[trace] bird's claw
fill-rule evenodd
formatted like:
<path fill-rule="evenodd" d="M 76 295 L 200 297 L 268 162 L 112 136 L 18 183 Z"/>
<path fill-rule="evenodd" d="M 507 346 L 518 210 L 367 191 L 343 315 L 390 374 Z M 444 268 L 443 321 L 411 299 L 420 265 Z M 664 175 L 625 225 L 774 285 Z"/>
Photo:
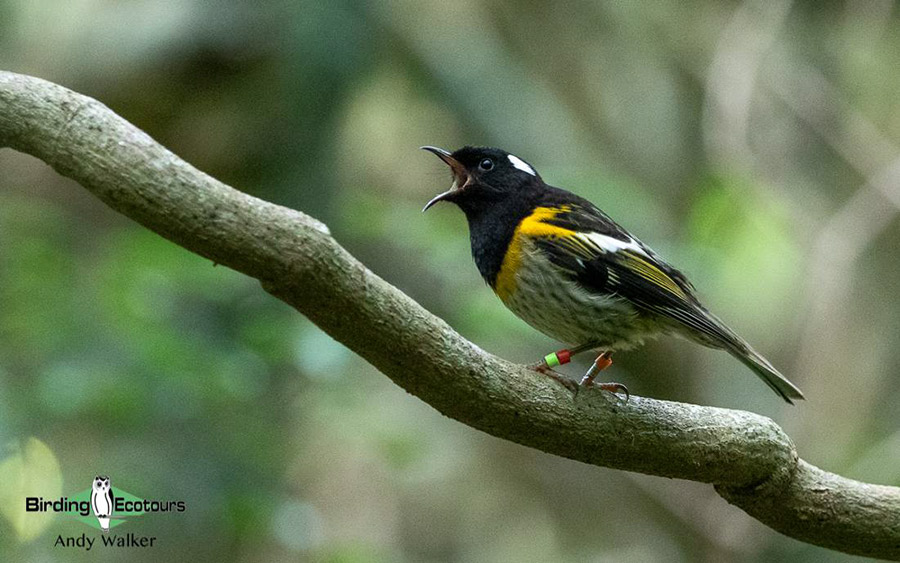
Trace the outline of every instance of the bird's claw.
<path fill-rule="evenodd" d="M 533 364 L 528 365 L 528 368 L 545 375 L 555 380 L 571 391 L 577 397 L 581 389 L 594 388 L 609 392 L 618 397 L 619 394 L 624 394 L 626 404 L 630 398 L 630 394 L 626 386 L 618 382 L 599 383 L 595 382 L 594 378 L 601 371 L 611 364 L 610 353 L 606 352 L 595 360 L 595 364 L 582 379 L 579 383 L 556 372 L 544 361 L 537 362 Z"/>
<path fill-rule="evenodd" d="M 561 384 L 576 395 L 577 395 L 579 386 L 575 381 L 556 372 L 551 368 L 543 360 L 534 364 L 530 364 L 528 367 L 533 370 L 545 375 L 553 379 Z"/>
<path fill-rule="evenodd" d="M 624 402 L 627 403 L 630 398 L 630 394 L 626 386 L 620 383 L 614 382 L 608 382 L 606 383 L 592 383 L 593 386 L 618 396 L 620 394 L 624 394 Z"/>
<path fill-rule="evenodd" d="M 617 382 L 599 383 L 592 381 L 583 381 L 577 385 L 575 392 L 576 398 L 580 389 L 596 388 L 610 393 L 617 396 L 620 394 L 624 394 L 624 402 L 627 403 L 630 398 L 630 393 L 625 385 Z"/>

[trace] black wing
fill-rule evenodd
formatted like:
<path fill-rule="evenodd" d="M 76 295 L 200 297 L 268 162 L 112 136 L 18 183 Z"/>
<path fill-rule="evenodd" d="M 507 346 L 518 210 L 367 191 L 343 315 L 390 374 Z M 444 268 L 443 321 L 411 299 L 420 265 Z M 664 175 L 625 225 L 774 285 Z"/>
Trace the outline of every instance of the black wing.
<path fill-rule="evenodd" d="M 681 272 L 665 263 L 651 250 L 635 239 L 591 203 L 581 200 L 572 200 L 569 195 L 569 202 L 556 204 L 557 212 L 545 221 L 572 233 L 568 235 L 539 238 L 537 245 L 552 262 L 588 291 L 606 295 L 615 295 L 629 300 L 641 310 L 678 322 L 724 344 L 733 344 L 736 336 L 703 308 L 693 294 L 694 288 Z"/>

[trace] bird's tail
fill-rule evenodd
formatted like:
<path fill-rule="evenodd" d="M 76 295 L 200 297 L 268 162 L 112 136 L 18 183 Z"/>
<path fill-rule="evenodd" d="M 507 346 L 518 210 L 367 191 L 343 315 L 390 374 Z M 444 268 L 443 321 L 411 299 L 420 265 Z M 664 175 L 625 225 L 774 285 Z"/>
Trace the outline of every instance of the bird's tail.
<path fill-rule="evenodd" d="M 801 400 L 806 399 L 801 391 L 775 368 L 762 356 L 739 338 L 736 342 L 728 344 L 726 350 L 748 367 L 787 402 L 793 404 L 794 399 Z"/>
<path fill-rule="evenodd" d="M 696 335 L 705 345 L 726 350 L 748 367 L 788 403 L 793 404 L 794 399 L 801 400 L 805 399 L 801 391 L 775 368 L 771 363 L 758 353 L 746 342 L 730 329 L 719 319 L 701 307 L 697 310 L 701 315 L 695 327 L 700 329 Z"/>

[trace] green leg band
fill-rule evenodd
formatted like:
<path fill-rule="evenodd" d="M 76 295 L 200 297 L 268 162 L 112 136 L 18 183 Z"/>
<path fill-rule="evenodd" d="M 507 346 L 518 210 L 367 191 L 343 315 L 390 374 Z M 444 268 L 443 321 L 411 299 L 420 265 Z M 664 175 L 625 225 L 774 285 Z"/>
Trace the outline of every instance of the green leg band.
<path fill-rule="evenodd" d="M 544 360 L 548 367 L 554 367 L 560 365 L 560 362 L 558 358 L 556 353 L 552 353 L 545 356 Z"/>

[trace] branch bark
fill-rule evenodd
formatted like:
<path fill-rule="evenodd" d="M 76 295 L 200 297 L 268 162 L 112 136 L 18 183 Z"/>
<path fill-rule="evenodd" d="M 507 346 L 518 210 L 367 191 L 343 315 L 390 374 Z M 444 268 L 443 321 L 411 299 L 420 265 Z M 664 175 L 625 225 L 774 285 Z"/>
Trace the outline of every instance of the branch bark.
<path fill-rule="evenodd" d="M 547 378 L 484 352 L 356 260 L 331 237 L 326 226 L 309 216 L 241 193 L 189 165 L 98 101 L 36 78 L 0 71 L 0 147 L 10 147 L 42 159 L 60 173 L 77 181 L 109 206 L 190 251 L 258 279 L 266 291 L 289 304 L 408 391 L 447 416 L 492 435 L 561 456 L 604 467 L 713 484 L 721 496 L 771 528 L 802 541 L 853 554 L 900 560 L 900 488 L 860 483 L 826 472 L 800 460 L 791 439 L 771 420 L 753 413 L 634 397 L 624 405 L 597 393 L 581 393 L 577 398 Z"/>

